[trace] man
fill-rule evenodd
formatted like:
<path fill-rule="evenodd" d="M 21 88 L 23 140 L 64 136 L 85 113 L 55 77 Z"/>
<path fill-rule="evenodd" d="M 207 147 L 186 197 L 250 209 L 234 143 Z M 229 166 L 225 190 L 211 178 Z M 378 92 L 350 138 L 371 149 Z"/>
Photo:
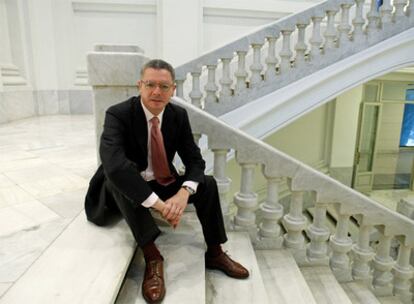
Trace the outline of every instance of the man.
<path fill-rule="evenodd" d="M 139 247 L 143 250 L 146 266 L 142 289 L 145 300 L 150 303 L 160 302 L 165 294 L 163 270 L 163 257 L 154 243 L 160 232 L 150 212 L 150 208 L 157 210 L 168 223 L 175 228 L 179 225 L 185 208 L 189 202 L 194 204 L 202 229 L 207 248 L 205 255 L 205 264 L 207 268 L 220 270 L 229 276 L 240 279 L 249 277 L 249 272 L 222 251 L 221 244 L 227 241 L 216 183 L 213 177 L 204 175 L 205 163 L 194 140 L 186 111 L 181 107 L 169 103 L 175 89 L 175 77 L 173 68 L 167 62 L 160 60 L 151 60 L 141 69 L 141 79 L 137 83 L 141 96 L 133 97 L 107 109 L 100 145 L 100 155 L 102 164 L 92 179 L 85 201 L 85 209 L 89 220 L 99 225 L 108 223 L 108 216 L 118 209 L 131 229 Z M 172 163 L 177 152 L 185 166 L 185 176 L 179 176 Z"/>

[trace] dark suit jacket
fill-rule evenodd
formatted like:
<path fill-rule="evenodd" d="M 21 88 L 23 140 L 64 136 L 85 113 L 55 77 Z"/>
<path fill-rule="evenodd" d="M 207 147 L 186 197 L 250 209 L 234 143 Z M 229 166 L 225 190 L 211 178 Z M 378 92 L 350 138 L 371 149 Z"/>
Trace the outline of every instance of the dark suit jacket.
<path fill-rule="evenodd" d="M 101 137 L 99 150 L 102 163 L 91 180 L 85 201 L 85 209 L 88 219 L 98 225 L 104 225 L 111 212 L 110 206 L 114 205 L 112 196 L 105 186 L 105 182 L 108 181 L 130 200 L 139 204 L 145 200 L 153 192 L 146 181 L 141 177 L 140 172 L 145 170 L 148 166 L 147 159 L 148 128 L 146 118 L 138 95 L 111 107 L 106 112 L 103 132 Z M 200 150 L 194 141 L 187 113 L 182 107 L 168 103 L 165 109 L 161 129 L 163 136 L 165 148 L 171 171 L 176 176 L 177 172 L 172 163 L 174 157 L 177 152 L 186 167 L 184 179 L 204 183 L 204 175 L 205 163 L 201 156 Z"/>

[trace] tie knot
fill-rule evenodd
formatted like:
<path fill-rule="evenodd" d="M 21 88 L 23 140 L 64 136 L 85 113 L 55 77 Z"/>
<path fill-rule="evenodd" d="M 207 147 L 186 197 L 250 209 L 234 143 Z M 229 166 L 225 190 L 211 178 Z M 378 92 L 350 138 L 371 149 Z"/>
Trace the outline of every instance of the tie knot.
<path fill-rule="evenodd" d="M 159 118 L 155 116 L 154 117 L 150 119 L 150 123 L 151 122 L 153 126 L 158 126 L 159 124 Z"/>

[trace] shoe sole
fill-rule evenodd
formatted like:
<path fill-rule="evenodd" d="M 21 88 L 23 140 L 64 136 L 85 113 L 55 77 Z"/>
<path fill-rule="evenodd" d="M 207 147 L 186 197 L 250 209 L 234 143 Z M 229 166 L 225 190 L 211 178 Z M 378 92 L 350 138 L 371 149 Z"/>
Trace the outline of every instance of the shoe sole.
<path fill-rule="evenodd" d="M 230 273 L 218 267 L 210 266 L 205 265 L 206 269 L 213 270 L 217 270 L 225 274 L 229 277 L 236 279 L 246 279 L 249 277 L 249 273 L 247 276 L 237 276 L 233 275 Z"/>

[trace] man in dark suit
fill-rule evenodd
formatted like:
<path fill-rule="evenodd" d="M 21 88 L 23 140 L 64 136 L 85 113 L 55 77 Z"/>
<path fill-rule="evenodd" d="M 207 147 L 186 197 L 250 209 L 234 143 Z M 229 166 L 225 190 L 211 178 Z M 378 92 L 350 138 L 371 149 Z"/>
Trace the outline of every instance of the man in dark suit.
<path fill-rule="evenodd" d="M 163 273 L 163 257 L 155 245 L 155 241 L 160 232 L 149 210 L 151 208 L 159 212 L 166 221 L 174 228 L 178 226 L 188 202 L 193 203 L 202 227 L 204 237 L 207 247 L 205 262 L 207 268 L 220 270 L 234 278 L 247 278 L 250 272 L 222 251 L 221 244 L 227 241 L 216 183 L 213 177 L 204 175 L 205 164 L 198 147 L 194 141 L 187 113 L 183 108 L 169 103 L 175 89 L 175 77 L 173 68 L 167 62 L 160 60 L 151 60 L 141 69 L 141 79 L 137 83 L 141 96 L 134 97 L 111 107 L 106 112 L 104 128 L 100 143 L 100 155 L 102 163 L 90 183 L 85 202 L 85 210 L 89 220 L 99 225 L 105 225 L 108 218 L 115 210 L 119 210 L 131 229 L 139 247 L 143 250 L 146 266 L 142 289 L 143 297 L 150 303 L 160 302 L 166 294 Z M 178 175 L 172 163 L 177 152 L 185 166 L 185 172 L 183 176 Z"/>

